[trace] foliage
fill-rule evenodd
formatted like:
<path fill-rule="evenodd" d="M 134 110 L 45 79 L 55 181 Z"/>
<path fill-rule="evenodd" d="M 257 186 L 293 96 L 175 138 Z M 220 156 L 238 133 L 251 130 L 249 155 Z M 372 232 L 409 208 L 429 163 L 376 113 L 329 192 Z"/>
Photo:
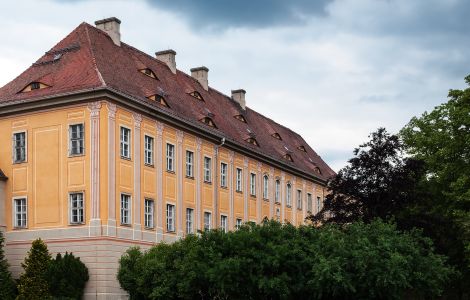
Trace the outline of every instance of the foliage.
<path fill-rule="evenodd" d="M 34 240 L 30 249 L 27 256 L 22 264 L 24 272 L 20 277 L 18 285 L 18 293 L 19 291 L 18 299 L 46 299 L 50 297 L 47 279 L 46 275 L 51 262 L 51 257 L 48 251 L 47 246 L 41 239 Z"/>
<path fill-rule="evenodd" d="M 423 296 L 438 296 L 452 272 L 442 256 L 434 254 L 431 241 L 416 231 L 406 233 L 398 231 L 394 225 L 375 219 L 369 225 L 361 222 L 343 226 L 329 225 L 323 227 L 282 225 L 275 221 L 268 221 L 260 225 L 245 225 L 238 231 L 226 233 L 217 230 L 204 232 L 199 236 L 191 235 L 172 244 L 160 243 L 144 253 L 134 247 L 121 258 L 118 278 L 123 288 L 141 299 L 360 299 L 399 299 L 411 291 Z"/>
<path fill-rule="evenodd" d="M 354 150 L 354 157 L 349 160 L 349 165 L 345 167 L 329 182 L 328 187 L 330 193 L 326 196 L 323 208 L 317 215 L 310 216 L 311 220 L 322 223 L 332 222 L 331 223 L 343 224 L 361 220 L 367 223 L 378 217 L 387 219 L 393 216 L 416 198 L 418 192 L 416 188 L 423 173 L 422 164 L 417 160 L 403 157 L 403 145 L 398 136 L 389 134 L 384 128 L 379 128 L 376 132 L 372 133 L 369 141 Z"/>
<path fill-rule="evenodd" d="M 16 290 L 14 281 L 13 281 L 11 273 L 8 268 L 10 266 L 6 260 L 4 253 L 4 240 L 3 233 L 0 229 L 0 299 L 4 299 L 7 300 L 11 299 L 15 299 L 16 295 Z"/>
<path fill-rule="evenodd" d="M 80 258 L 76 257 L 71 253 L 70 254 L 66 252 L 64 256 L 59 253 L 54 260 L 51 261 L 47 274 L 49 289 L 50 292 L 53 297 L 61 299 L 81 299 L 84 291 L 85 285 L 89 278 L 88 270 L 84 263 L 80 261 Z"/>

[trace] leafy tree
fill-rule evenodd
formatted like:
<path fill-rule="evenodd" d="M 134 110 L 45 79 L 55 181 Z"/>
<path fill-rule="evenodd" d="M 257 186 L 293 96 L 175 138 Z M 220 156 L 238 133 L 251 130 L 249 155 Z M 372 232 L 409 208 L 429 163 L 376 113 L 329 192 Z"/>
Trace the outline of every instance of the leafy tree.
<path fill-rule="evenodd" d="M 47 272 L 51 262 L 51 257 L 48 251 L 47 246 L 41 239 L 34 240 L 30 249 L 27 256 L 22 264 L 24 272 L 20 277 L 18 287 L 18 299 L 46 299 L 50 298 L 47 277 Z"/>
<path fill-rule="evenodd" d="M 345 224 L 359 220 L 369 222 L 378 217 L 383 219 L 387 219 L 397 214 L 408 204 L 418 197 L 418 185 L 423 173 L 422 162 L 403 156 L 404 146 L 397 135 L 389 134 L 384 128 L 380 128 L 369 136 L 371 140 L 354 149 L 354 157 L 349 160 L 349 165 L 345 167 L 329 182 L 328 187 L 330 193 L 326 196 L 323 208 L 317 215 L 308 217 L 313 221 L 323 223 L 332 222 L 330 223 Z"/>
<path fill-rule="evenodd" d="M 16 295 L 16 290 L 14 281 L 13 281 L 11 273 L 8 268 L 9 266 L 4 254 L 4 240 L 3 233 L 0 229 L 0 299 L 4 299 L 7 300 L 11 299 L 15 299 Z"/>
<path fill-rule="evenodd" d="M 453 271 L 445 263 L 444 257 L 433 253 L 432 242 L 416 231 L 400 233 L 394 225 L 376 219 L 369 224 L 356 223 L 343 226 L 329 225 L 318 228 L 311 226 L 296 227 L 271 221 L 258 225 L 250 224 L 235 232 L 224 233 L 218 230 L 204 232 L 199 236 L 191 235 L 172 244 L 158 244 L 145 253 L 133 248 L 121 258 L 118 278 L 122 287 L 133 295 L 139 294 L 140 299 L 358 299 L 400 299 L 409 294 L 432 297 L 440 294 Z"/>
<path fill-rule="evenodd" d="M 51 261 L 47 274 L 49 289 L 52 296 L 59 299 L 81 299 L 84 291 L 85 285 L 89 278 L 88 270 L 84 263 L 80 261 L 80 258 L 76 257 L 71 253 L 70 254 L 66 252 L 64 256 L 59 253 L 54 260 Z"/>

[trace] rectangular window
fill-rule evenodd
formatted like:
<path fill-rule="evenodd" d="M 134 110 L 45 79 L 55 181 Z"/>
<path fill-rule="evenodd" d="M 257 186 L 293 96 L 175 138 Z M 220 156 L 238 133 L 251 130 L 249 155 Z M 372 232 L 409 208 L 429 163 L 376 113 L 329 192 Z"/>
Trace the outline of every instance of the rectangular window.
<path fill-rule="evenodd" d="M 269 177 L 270 176 L 266 175 L 264 176 L 263 177 L 263 199 L 268 199 L 269 197 Z"/>
<path fill-rule="evenodd" d="M 27 226 L 27 199 L 25 198 L 17 198 L 19 199 L 14 199 L 14 209 L 15 213 L 14 222 L 14 227 L 17 228 L 26 228 Z"/>
<path fill-rule="evenodd" d="M 224 232 L 226 233 L 228 231 L 227 216 L 223 215 L 221 215 L 221 221 L 220 226 L 223 231 Z"/>
<path fill-rule="evenodd" d="M 186 151 L 186 177 L 193 177 L 193 175 L 194 153 L 191 151 Z"/>
<path fill-rule="evenodd" d="M 193 223 L 194 215 L 194 209 L 190 208 L 187 208 L 186 211 L 186 232 L 187 234 L 191 234 L 194 233 Z"/>
<path fill-rule="evenodd" d="M 242 219 L 238 218 L 236 219 L 236 223 L 235 227 L 236 229 L 240 229 L 242 225 Z"/>
<path fill-rule="evenodd" d="M 210 230 L 211 228 L 211 223 L 212 225 L 211 218 L 211 213 L 209 212 L 204 212 L 204 230 Z"/>
<path fill-rule="evenodd" d="M 84 124 L 75 124 L 69 126 L 69 154 L 72 155 L 83 155 L 84 153 Z"/>
<path fill-rule="evenodd" d="M 279 180 L 276 180 L 275 185 L 275 201 L 276 203 L 280 203 L 280 189 L 281 185 Z"/>
<path fill-rule="evenodd" d="M 26 161 L 26 132 L 21 132 L 17 133 L 13 133 L 13 157 L 14 163 L 21 163 Z"/>
<path fill-rule="evenodd" d="M 297 190 L 297 209 L 301 210 L 302 208 L 302 192 L 301 190 Z"/>
<path fill-rule="evenodd" d="M 221 183 L 221 187 L 227 187 L 227 164 L 225 163 L 221 163 L 221 168 L 220 173 L 221 171 L 220 177 Z"/>
<path fill-rule="evenodd" d="M 130 195 L 122 194 L 121 195 L 121 224 L 124 225 L 129 225 L 131 224 L 130 217 L 130 207 L 131 197 Z"/>
<path fill-rule="evenodd" d="M 252 173 L 250 173 L 250 195 L 255 196 L 256 196 L 256 174 Z"/>
<path fill-rule="evenodd" d="M 144 202 L 144 226 L 147 228 L 154 228 L 154 201 L 150 199 L 145 199 Z"/>
<path fill-rule="evenodd" d="M 144 156 L 145 164 L 148 165 L 153 165 L 154 163 L 154 154 L 153 156 L 154 150 L 154 138 L 153 138 L 149 136 L 145 135 L 144 148 Z"/>
<path fill-rule="evenodd" d="M 318 195 L 317 200 L 317 213 L 320 212 L 321 208 L 321 199 Z"/>
<path fill-rule="evenodd" d="M 167 231 L 170 232 L 174 232 L 175 230 L 175 205 L 169 204 L 167 204 L 166 214 L 167 218 Z"/>
<path fill-rule="evenodd" d="M 211 181 L 211 158 L 207 157 L 204 157 L 204 181 L 210 183 Z"/>
<path fill-rule="evenodd" d="M 292 188 L 290 184 L 287 184 L 286 199 L 286 206 L 291 207 L 292 203 Z"/>
<path fill-rule="evenodd" d="M 312 194 L 308 193 L 307 194 L 307 210 L 310 214 L 312 211 Z"/>
<path fill-rule="evenodd" d="M 69 195 L 70 201 L 70 223 L 73 224 L 83 224 L 84 222 L 84 194 L 82 193 L 72 193 Z"/>
<path fill-rule="evenodd" d="M 242 177 L 243 173 L 242 169 L 238 168 L 236 170 L 236 191 L 241 192 L 242 190 Z"/>
<path fill-rule="evenodd" d="M 173 172 L 174 170 L 174 164 L 175 146 L 171 144 L 168 144 L 167 142 L 166 151 L 167 170 L 168 171 Z"/>
<path fill-rule="evenodd" d="M 123 127 L 121 127 L 120 130 L 120 153 L 122 158 L 126 158 L 129 159 L 131 158 L 130 147 L 130 142 L 131 136 L 130 138 L 131 131 L 130 129 Z"/>

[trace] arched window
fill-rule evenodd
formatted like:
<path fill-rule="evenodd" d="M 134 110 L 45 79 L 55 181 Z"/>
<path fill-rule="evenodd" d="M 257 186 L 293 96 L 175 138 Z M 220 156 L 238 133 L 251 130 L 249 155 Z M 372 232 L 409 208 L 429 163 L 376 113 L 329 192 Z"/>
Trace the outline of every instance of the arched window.
<path fill-rule="evenodd" d="M 281 188 L 280 180 L 276 180 L 275 185 L 275 201 L 276 203 L 280 203 L 280 186 Z"/>
<path fill-rule="evenodd" d="M 292 187 L 290 183 L 287 184 L 286 195 L 286 206 L 291 207 L 292 205 Z"/>
<path fill-rule="evenodd" d="M 268 195 L 269 189 L 268 191 L 269 187 L 269 177 L 268 175 L 264 175 L 263 178 L 263 197 L 264 199 L 268 199 L 269 197 L 269 193 Z"/>

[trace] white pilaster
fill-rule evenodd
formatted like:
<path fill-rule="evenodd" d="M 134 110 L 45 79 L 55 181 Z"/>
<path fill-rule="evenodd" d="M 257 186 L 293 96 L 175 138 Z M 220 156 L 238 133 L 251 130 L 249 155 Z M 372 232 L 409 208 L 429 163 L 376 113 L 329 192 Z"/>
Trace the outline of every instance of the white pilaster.
<path fill-rule="evenodd" d="M 201 219 L 201 167 L 201 155 L 202 139 L 200 138 L 196 138 L 196 144 L 195 167 L 194 172 L 196 187 L 196 210 L 195 214 L 196 226 L 196 230 L 198 231 L 202 229 L 201 224 L 202 220 Z"/>
<path fill-rule="evenodd" d="M 115 120 L 116 112 L 117 108 L 115 104 L 107 102 L 108 114 L 108 177 L 108 217 L 107 236 L 116 236 L 116 204 L 115 206 L 116 198 L 116 156 L 115 151 L 116 147 L 115 136 Z"/>
<path fill-rule="evenodd" d="M 97 101 L 88 104 L 88 108 L 90 112 L 90 152 L 91 168 L 90 172 L 91 184 L 91 217 L 89 227 L 90 236 L 97 236 L 101 235 L 101 229 L 100 208 L 99 204 L 100 198 L 100 183 L 99 178 L 100 172 L 99 168 L 100 164 L 100 146 L 99 142 L 100 138 L 100 116 L 101 102 Z"/>
<path fill-rule="evenodd" d="M 306 181 L 304 178 L 302 181 L 302 218 L 302 224 L 305 224 L 305 219 L 307 215 L 307 194 L 306 185 Z"/>
<path fill-rule="evenodd" d="M 134 187 L 133 208 L 133 238 L 136 240 L 142 240 L 141 210 L 141 205 L 142 201 L 141 196 L 141 167 L 142 163 L 141 144 L 141 130 L 142 116 L 139 114 L 135 113 L 133 114 L 134 124 Z"/>
<path fill-rule="evenodd" d="M 281 191 L 280 195 L 281 199 L 281 222 L 284 223 L 285 223 L 285 218 L 286 196 L 286 190 L 285 173 L 283 172 L 281 172 Z"/>
<path fill-rule="evenodd" d="M 228 179 L 229 195 L 229 221 L 228 228 L 233 229 L 234 227 L 234 177 L 234 151 L 230 151 L 229 154 L 229 165 L 228 176 L 227 181 Z"/>
<path fill-rule="evenodd" d="M 296 181 L 296 177 L 294 177 L 292 183 L 292 223 L 293 225 L 297 225 L 296 220 L 297 222 L 297 192 Z"/>
<path fill-rule="evenodd" d="M 263 218 L 262 210 L 263 204 L 263 197 L 262 192 L 263 194 L 263 188 L 262 184 L 263 180 L 262 168 L 262 164 L 258 162 L 257 165 L 257 174 L 256 187 L 257 193 L 256 197 L 257 203 L 257 223 L 259 224 L 262 222 Z"/>
<path fill-rule="evenodd" d="M 243 174 L 244 180 L 243 178 L 244 190 L 244 222 L 247 222 L 251 220 L 249 220 L 248 209 L 248 199 L 250 191 L 249 188 L 249 172 L 248 170 L 249 160 L 246 156 L 244 159 L 244 167 Z"/>
<path fill-rule="evenodd" d="M 156 159 L 155 157 L 156 165 L 155 169 L 156 173 L 156 187 L 157 193 L 156 214 L 156 222 L 157 226 L 156 231 L 156 238 L 157 242 L 162 241 L 163 237 L 163 224 L 162 220 L 164 215 L 164 211 L 163 190 L 162 186 L 163 186 L 163 153 L 162 139 L 164 124 L 160 122 L 156 122 L 156 134 L 157 138 L 156 143 Z"/>
<path fill-rule="evenodd" d="M 274 210 L 275 192 L 275 183 L 274 172 L 274 168 L 271 167 L 269 171 L 269 215 L 269 219 L 270 219 L 274 218 L 274 214 L 275 214 Z"/>
<path fill-rule="evenodd" d="M 213 210 L 214 208 L 213 216 L 212 220 L 213 228 L 218 228 L 219 226 L 220 220 L 219 222 L 220 217 L 219 208 L 219 200 L 218 189 L 220 184 L 219 179 L 219 168 L 218 151 L 218 147 L 217 144 L 214 148 L 213 157 L 215 158 L 212 160 L 213 166 L 213 183 L 212 187 L 213 191 Z"/>
<path fill-rule="evenodd" d="M 6 182 L 0 179 L 0 231 L 5 231 L 6 227 L 6 213 L 5 209 L 6 195 Z"/>
<path fill-rule="evenodd" d="M 184 133 L 180 130 L 176 130 L 177 143 L 177 147 L 176 151 L 177 155 L 176 160 L 177 184 L 177 213 L 176 217 L 177 225 L 177 236 L 182 237 L 184 233 L 183 226 L 183 172 L 184 174 L 183 165 L 183 143 Z"/>

